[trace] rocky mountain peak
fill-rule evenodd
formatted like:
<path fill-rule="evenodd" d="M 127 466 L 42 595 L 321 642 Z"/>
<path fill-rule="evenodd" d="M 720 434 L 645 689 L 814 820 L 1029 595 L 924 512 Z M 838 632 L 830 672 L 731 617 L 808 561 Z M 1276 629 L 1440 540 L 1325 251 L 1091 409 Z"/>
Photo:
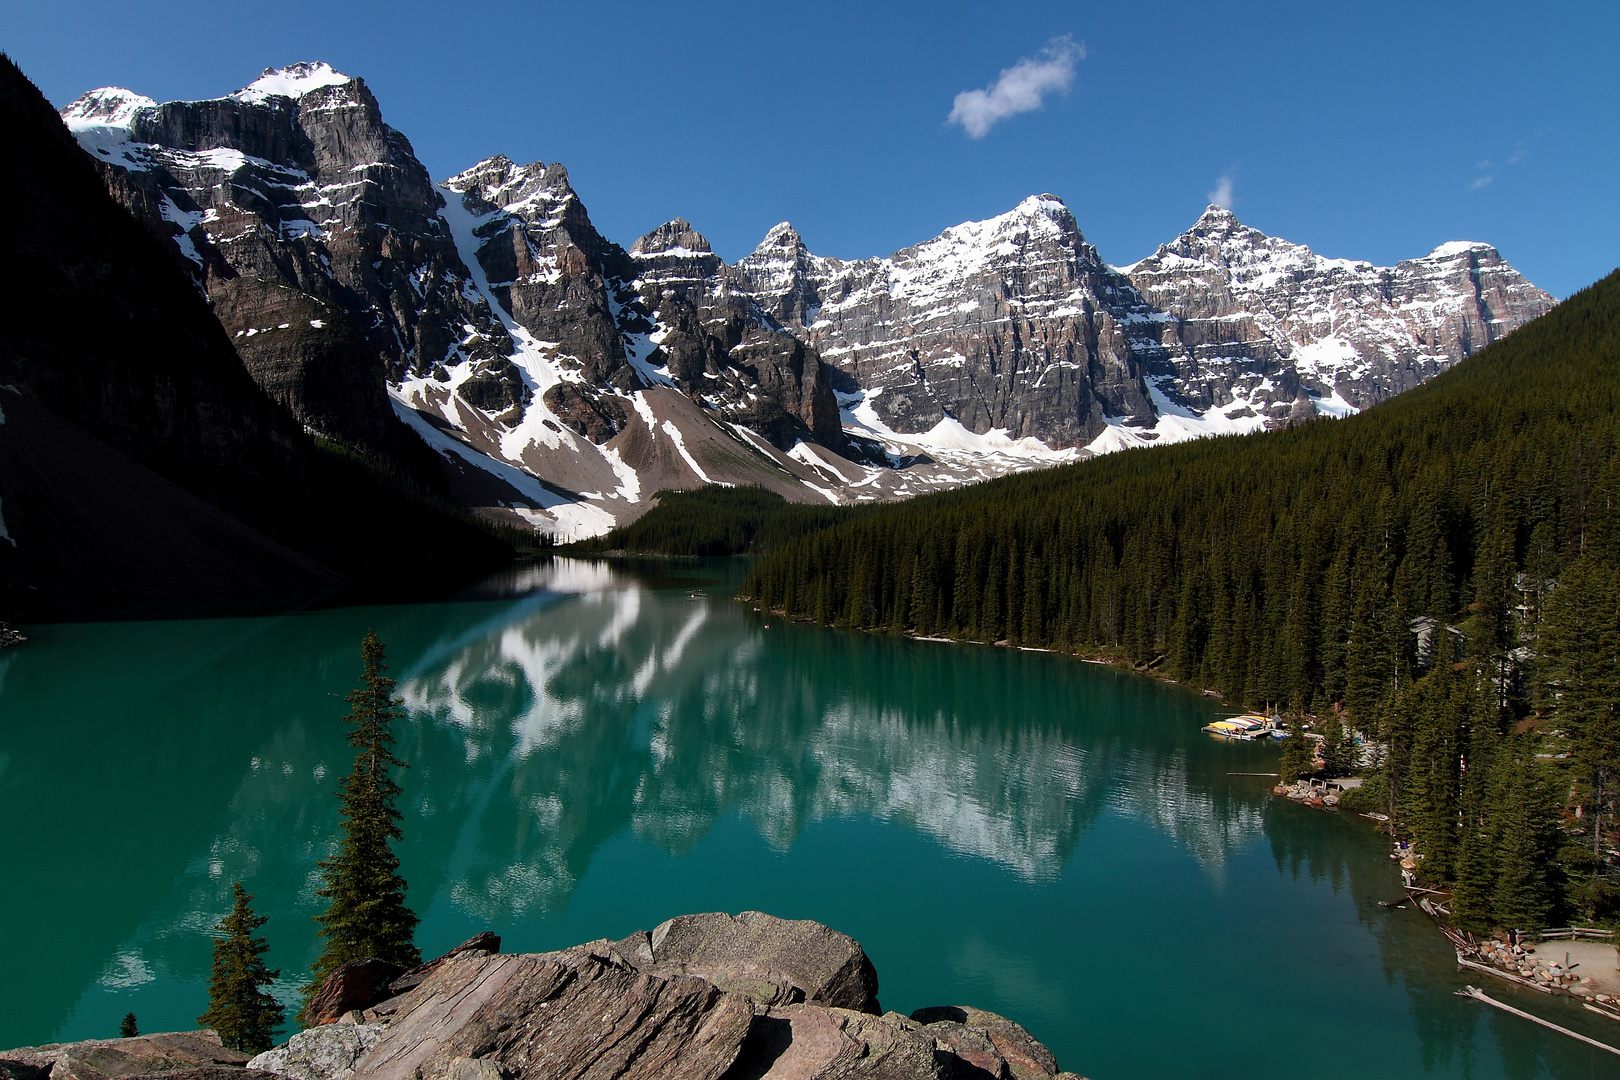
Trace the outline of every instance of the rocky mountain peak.
<path fill-rule="evenodd" d="M 1449 241 L 1439 245 L 1426 255 L 1416 260 L 1407 260 L 1413 262 L 1439 262 L 1465 259 L 1490 263 L 1502 263 L 1501 254 L 1492 245 L 1475 241 Z"/>
<path fill-rule="evenodd" d="M 247 102 L 263 102 L 273 97 L 300 98 L 311 92 L 356 81 L 324 62 L 299 62 L 280 68 L 266 68 L 257 80 L 228 97 Z"/>
<path fill-rule="evenodd" d="M 156 108 L 157 101 L 121 87 L 103 87 L 83 93 L 59 113 L 71 130 L 91 126 L 119 127 L 127 130 L 138 111 L 144 108 Z"/>
<path fill-rule="evenodd" d="M 754 255 L 769 252 L 777 252 L 796 253 L 806 249 L 802 238 L 790 222 L 784 221 L 772 226 L 755 250 Z"/>
<path fill-rule="evenodd" d="M 566 168 L 559 163 L 548 164 L 538 161 L 519 166 L 504 155 L 497 155 L 479 162 L 469 169 L 446 180 L 443 187 L 462 194 L 472 212 L 482 214 L 498 208 L 531 224 L 555 226 L 564 222 L 558 211 L 567 203 L 579 201 L 570 184 Z M 583 208 L 579 207 L 578 216 L 583 220 Z"/>
<path fill-rule="evenodd" d="M 705 238 L 694 230 L 690 223 L 681 218 L 676 218 L 659 226 L 636 241 L 630 249 L 634 255 L 681 254 L 685 253 L 706 254 L 713 252 L 711 246 Z"/>

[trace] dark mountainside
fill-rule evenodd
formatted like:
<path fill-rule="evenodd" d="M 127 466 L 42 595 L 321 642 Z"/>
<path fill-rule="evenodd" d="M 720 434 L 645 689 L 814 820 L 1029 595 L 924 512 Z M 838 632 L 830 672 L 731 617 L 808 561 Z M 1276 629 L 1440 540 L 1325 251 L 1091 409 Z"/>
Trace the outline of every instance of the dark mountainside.
<path fill-rule="evenodd" d="M 363 585 L 436 567 L 465 573 L 511 554 L 508 546 L 377 476 L 353 457 L 323 449 L 251 380 L 217 319 L 169 255 L 114 201 L 52 107 L 9 59 L 0 59 L 0 128 L 13 152 L 0 180 L 0 198 L 29 212 L 16 215 L 3 243 L 10 283 L 0 333 L 0 578 L 0 617 L 26 621 L 116 610 L 124 604 L 328 590 L 346 579 Z"/>
<path fill-rule="evenodd" d="M 1429 383 L 1351 419 L 1118 455 L 890 506 L 788 543 L 755 566 L 745 591 L 762 605 L 821 623 L 1114 655 L 1179 681 L 1218 689 L 1230 703 L 1310 715 L 1327 738 L 1328 769 L 1357 767 L 1343 722 L 1384 747 L 1362 808 L 1393 813 L 1426 853 L 1425 875 L 1458 886 L 1456 916 L 1461 925 L 1539 927 L 1561 917 L 1608 920 L 1620 915 L 1620 867 L 1611 853 L 1620 750 L 1620 271 Z"/>

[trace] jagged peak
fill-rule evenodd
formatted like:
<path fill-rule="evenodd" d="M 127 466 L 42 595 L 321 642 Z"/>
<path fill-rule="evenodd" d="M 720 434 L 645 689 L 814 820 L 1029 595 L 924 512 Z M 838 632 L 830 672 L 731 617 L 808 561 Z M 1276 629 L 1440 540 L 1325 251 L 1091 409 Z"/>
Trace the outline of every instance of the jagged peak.
<path fill-rule="evenodd" d="M 58 113 L 73 132 L 92 127 L 128 128 L 141 108 L 156 108 L 158 103 L 154 100 L 121 87 L 102 87 L 82 94 Z"/>
<path fill-rule="evenodd" d="M 509 182 L 513 174 L 519 170 L 519 166 L 503 153 L 499 153 L 480 160 L 470 167 L 444 181 L 443 186 L 462 193 L 476 186 L 497 186 Z"/>
<path fill-rule="evenodd" d="M 760 246 L 785 246 L 796 243 L 802 244 L 802 238 L 789 221 L 783 221 L 771 227 Z"/>
<path fill-rule="evenodd" d="M 1449 259 L 1468 254 L 1479 254 L 1499 258 L 1499 252 L 1490 244 L 1473 241 L 1449 241 L 1439 245 L 1422 258 L 1429 260 Z"/>
<path fill-rule="evenodd" d="M 1019 202 L 1012 210 L 981 222 L 964 223 L 956 229 L 980 230 L 987 227 L 994 231 L 1016 224 L 1026 224 L 1041 228 L 1056 226 L 1059 232 L 1081 238 L 1078 224 L 1072 212 L 1061 198 L 1051 193 L 1041 193 L 1028 196 Z"/>
<path fill-rule="evenodd" d="M 266 68 L 257 80 L 227 97 L 248 102 L 261 102 L 273 97 L 299 98 L 313 91 L 354 81 L 351 77 L 335 70 L 330 64 L 323 62 L 299 62 L 280 68 Z"/>
<path fill-rule="evenodd" d="M 1241 225 L 1240 221 L 1232 210 L 1218 204 L 1210 203 L 1197 221 L 1194 226 L 1215 223 Z"/>
<path fill-rule="evenodd" d="M 1023 200 L 1013 210 L 1017 213 L 1046 213 L 1059 212 L 1072 215 L 1062 198 L 1052 193 L 1031 194 Z"/>
<path fill-rule="evenodd" d="M 744 258 L 743 262 L 777 259 L 784 256 L 793 257 L 809 252 L 801 236 L 790 222 L 784 221 L 773 226 L 750 255 Z"/>
<path fill-rule="evenodd" d="M 636 241 L 630 249 L 631 255 L 653 255 L 665 253 L 681 253 L 707 254 L 713 251 L 708 241 L 684 219 L 676 218 L 659 226 Z"/>

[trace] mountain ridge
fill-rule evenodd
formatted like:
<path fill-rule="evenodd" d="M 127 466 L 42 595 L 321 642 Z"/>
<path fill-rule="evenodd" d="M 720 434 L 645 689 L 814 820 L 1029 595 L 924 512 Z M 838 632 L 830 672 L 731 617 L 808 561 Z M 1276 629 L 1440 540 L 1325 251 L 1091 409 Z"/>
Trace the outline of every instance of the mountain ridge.
<path fill-rule="evenodd" d="M 242 90 L 214 101 L 162 104 L 114 87 L 88 92 L 61 112 L 117 197 L 190 268 L 257 380 L 313 428 L 394 454 L 406 427 L 439 452 L 458 500 L 568 538 L 597 534 L 640 513 L 650 491 L 709 483 L 761 484 L 793 500 L 883 501 L 1131 446 L 1290 424 L 1313 415 L 1344 415 L 1420 382 L 1552 305 L 1487 246 L 1448 245 L 1391 269 L 1315 256 L 1308 248 L 1267 237 L 1214 207 L 1171 243 L 1126 268 L 1107 265 L 1058 196 L 1034 194 L 1003 215 L 959 225 L 888 256 L 846 261 L 815 255 L 788 221 L 774 226 L 752 253 L 727 265 L 691 224 L 677 217 L 624 247 L 598 233 L 562 165 L 489 157 L 435 184 L 363 84 L 321 63 L 268 70 Z"/>

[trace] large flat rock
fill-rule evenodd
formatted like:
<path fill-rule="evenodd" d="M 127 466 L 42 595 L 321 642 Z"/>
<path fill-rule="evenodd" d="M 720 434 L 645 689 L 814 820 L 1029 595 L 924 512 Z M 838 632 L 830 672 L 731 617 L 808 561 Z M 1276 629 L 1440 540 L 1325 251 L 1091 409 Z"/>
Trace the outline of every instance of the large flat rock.
<path fill-rule="evenodd" d="M 764 913 L 748 911 L 734 916 L 722 912 L 685 915 L 666 921 L 650 932 L 639 932 L 615 944 L 620 955 L 638 969 L 665 976 L 688 975 L 702 978 L 721 988 L 743 993 L 764 1005 L 785 1005 L 806 1002 L 878 1014 L 878 974 L 862 949 L 851 937 L 810 920 L 785 920 Z"/>
<path fill-rule="evenodd" d="M 49 1080 L 124 1080 L 156 1076 L 193 1080 L 220 1080 L 221 1075 L 232 1080 L 275 1080 L 271 1075 L 243 1069 L 250 1055 L 223 1046 L 217 1034 L 209 1029 L 116 1039 L 90 1040 L 0 1051 L 0 1059 L 18 1080 L 30 1080 L 15 1065 L 48 1070 Z"/>

